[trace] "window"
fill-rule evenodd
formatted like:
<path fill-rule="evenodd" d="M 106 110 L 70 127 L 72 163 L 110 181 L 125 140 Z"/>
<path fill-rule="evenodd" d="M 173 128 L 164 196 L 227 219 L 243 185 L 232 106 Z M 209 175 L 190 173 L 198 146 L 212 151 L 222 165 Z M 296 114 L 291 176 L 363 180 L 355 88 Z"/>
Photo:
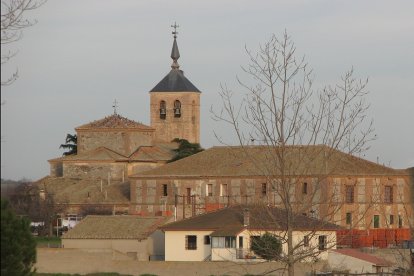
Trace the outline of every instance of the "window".
<path fill-rule="evenodd" d="M 187 204 L 191 204 L 191 188 L 186 188 L 187 194 Z"/>
<path fill-rule="evenodd" d="M 160 119 L 166 119 L 166 103 L 165 101 L 161 101 L 160 104 Z"/>
<path fill-rule="evenodd" d="M 348 212 L 347 214 L 346 212 L 346 223 L 347 225 L 351 225 L 352 223 L 352 213 Z"/>
<path fill-rule="evenodd" d="M 162 187 L 163 185 L 163 196 L 168 196 L 168 189 L 166 188 L 168 188 L 167 184 L 163 184 Z"/>
<path fill-rule="evenodd" d="M 318 248 L 320 249 L 318 250 L 326 250 L 327 246 L 327 237 L 324 235 L 322 235 L 318 237 L 319 244 Z"/>
<path fill-rule="evenodd" d="M 213 196 L 213 185 L 211 184 L 207 184 L 207 196 Z"/>
<path fill-rule="evenodd" d="M 348 185 L 346 185 L 346 203 L 354 203 L 354 186 Z"/>
<path fill-rule="evenodd" d="M 250 247 L 254 246 L 252 245 L 258 243 L 260 239 L 260 236 L 250 236 Z"/>
<path fill-rule="evenodd" d="M 174 117 L 177 118 L 181 117 L 181 102 L 177 100 L 175 100 L 174 105 Z"/>
<path fill-rule="evenodd" d="M 243 248 L 243 236 L 239 236 L 239 248 Z"/>
<path fill-rule="evenodd" d="M 220 196 L 226 196 L 228 195 L 227 190 L 227 184 L 221 184 Z"/>
<path fill-rule="evenodd" d="M 212 237 L 212 247 L 215 248 L 236 248 L 236 237 L 232 237 L 228 236 L 226 237 Z"/>
<path fill-rule="evenodd" d="M 389 217 L 389 224 L 392 225 L 394 224 L 394 215 L 391 214 Z"/>
<path fill-rule="evenodd" d="M 387 203 L 393 203 L 393 187 L 391 186 L 385 186 L 384 198 L 384 202 Z"/>
<path fill-rule="evenodd" d="M 304 247 L 308 247 L 309 245 L 309 237 L 307 234 L 305 237 L 304 235 L 303 244 Z"/>
<path fill-rule="evenodd" d="M 206 235 L 204 237 L 204 244 L 206 245 L 210 245 L 210 236 Z"/>
<path fill-rule="evenodd" d="M 379 215 L 374 215 L 374 219 L 373 220 L 374 224 L 374 228 L 379 228 L 380 226 L 380 220 Z"/>
<path fill-rule="evenodd" d="M 402 216 L 400 215 L 398 215 L 398 228 L 402 228 L 403 227 L 403 223 Z"/>
<path fill-rule="evenodd" d="M 262 196 L 266 196 L 267 192 L 267 183 L 262 183 L 261 190 L 261 192 Z"/>
<path fill-rule="evenodd" d="M 185 237 L 185 249 L 188 250 L 197 250 L 197 236 L 193 235 L 188 235 L 186 236 Z"/>
<path fill-rule="evenodd" d="M 304 182 L 303 185 L 302 193 L 305 194 L 309 193 L 308 192 L 308 183 L 306 182 Z"/>

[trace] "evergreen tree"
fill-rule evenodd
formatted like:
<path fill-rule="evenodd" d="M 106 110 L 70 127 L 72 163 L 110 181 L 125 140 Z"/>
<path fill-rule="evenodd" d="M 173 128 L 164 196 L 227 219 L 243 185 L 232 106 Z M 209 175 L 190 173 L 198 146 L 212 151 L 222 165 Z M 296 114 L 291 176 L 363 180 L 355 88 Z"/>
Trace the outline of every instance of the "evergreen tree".
<path fill-rule="evenodd" d="M 176 154 L 169 162 L 171 162 L 187 157 L 202 151 L 205 150 L 197 143 L 190 143 L 188 140 L 184 139 L 175 138 L 172 142 L 174 142 L 179 143 L 179 147 L 175 150 Z"/>
<path fill-rule="evenodd" d="M 251 248 L 255 254 L 267 260 L 278 260 L 281 254 L 282 250 L 282 245 L 280 240 L 276 236 L 269 233 L 265 233 L 265 234 L 261 236 L 254 239 L 252 243 Z"/>
<path fill-rule="evenodd" d="M 77 154 L 77 136 L 76 134 L 72 135 L 71 134 L 67 134 L 65 142 L 65 144 L 61 144 L 60 147 L 61 148 L 68 150 L 62 154 L 65 156 L 75 154 Z"/>
<path fill-rule="evenodd" d="M 25 218 L 20 218 L 13 213 L 9 206 L 8 202 L 2 199 L 1 202 L 1 275 L 20 275 L 24 276 L 29 275 L 33 275 L 32 267 L 36 261 L 36 243 L 30 231 L 30 222 Z"/>

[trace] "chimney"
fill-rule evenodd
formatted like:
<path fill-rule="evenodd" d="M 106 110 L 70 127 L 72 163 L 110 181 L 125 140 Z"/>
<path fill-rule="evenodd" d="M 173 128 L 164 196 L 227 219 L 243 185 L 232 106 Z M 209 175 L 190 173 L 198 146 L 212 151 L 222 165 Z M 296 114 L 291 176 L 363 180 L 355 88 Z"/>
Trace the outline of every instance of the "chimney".
<path fill-rule="evenodd" d="M 243 221 L 244 227 L 250 226 L 249 225 L 250 221 L 250 212 L 248 208 L 245 208 L 243 211 Z"/>

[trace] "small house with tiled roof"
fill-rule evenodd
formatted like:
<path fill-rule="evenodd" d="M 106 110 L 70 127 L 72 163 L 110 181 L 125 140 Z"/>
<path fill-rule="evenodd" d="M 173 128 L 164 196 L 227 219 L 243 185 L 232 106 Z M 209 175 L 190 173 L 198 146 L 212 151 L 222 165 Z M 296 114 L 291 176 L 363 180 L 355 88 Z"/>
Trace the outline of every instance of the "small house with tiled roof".
<path fill-rule="evenodd" d="M 384 259 L 361 251 L 356 249 L 345 248 L 343 249 L 334 249 L 329 251 L 328 258 L 328 263 L 330 267 L 334 268 L 339 271 L 346 271 L 349 273 L 372 273 L 378 275 L 382 275 L 380 273 L 393 272 L 393 266 L 394 264 L 389 261 Z"/>
<path fill-rule="evenodd" d="M 62 236 L 62 247 L 68 248 L 104 251 L 111 250 L 114 257 L 123 259 L 128 258 L 143 261 L 159 258 L 164 255 L 164 234 L 157 228 L 164 223 L 166 219 L 159 217 L 115 216 L 88 216 Z"/>
<path fill-rule="evenodd" d="M 181 160 L 176 161 L 155 169 L 146 171 L 139 175 L 131 175 L 131 212 L 146 214 L 166 209 L 176 214 L 177 218 L 183 218 L 236 204 L 245 204 L 262 203 L 268 205 L 283 207 L 283 193 L 288 187 L 292 208 L 297 212 L 309 216 L 327 220 L 347 228 L 365 229 L 376 228 L 409 228 L 413 213 L 410 201 L 410 183 L 408 171 L 392 169 L 334 149 L 323 145 L 314 146 L 286 146 L 282 149 L 278 147 L 264 146 L 231 147 L 223 146 L 214 147 Z M 283 176 L 281 172 L 282 164 L 278 158 L 283 151 Z"/>
<path fill-rule="evenodd" d="M 287 212 L 279 208 L 260 205 L 236 205 L 167 224 L 159 228 L 165 232 L 165 261 L 201 261 L 209 259 L 215 261 L 235 261 L 256 260 L 263 261 L 255 252 L 251 250 L 251 246 L 257 238 L 266 233 L 274 235 L 282 244 L 282 257 L 287 251 L 286 237 L 287 221 Z M 341 227 L 334 224 L 302 215 L 294 215 L 291 225 L 293 232 L 294 246 L 302 249 L 303 255 L 313 255 L 323 259 L 327 258 L 327 249 L 335 248 L 336 240 L 335 231 Z M 279 256 L 274 256 L 275 261 Z"/>

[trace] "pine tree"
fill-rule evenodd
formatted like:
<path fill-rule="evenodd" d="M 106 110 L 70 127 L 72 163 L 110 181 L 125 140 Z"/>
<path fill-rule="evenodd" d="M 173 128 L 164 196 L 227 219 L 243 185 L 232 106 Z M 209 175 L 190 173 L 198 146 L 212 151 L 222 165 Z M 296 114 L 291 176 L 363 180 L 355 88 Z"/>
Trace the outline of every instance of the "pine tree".
<path fill-rule="evenodd" d="M 9 206 L 8 202 L 2 199 L 1 202 L 1 275 L 20 275 L 25 276 L 34 274 L 32 268 L 36 260 L 36 243 L 30 231 L 30 222 L 25 218 L 20 218 L 13 213 Z"/>

